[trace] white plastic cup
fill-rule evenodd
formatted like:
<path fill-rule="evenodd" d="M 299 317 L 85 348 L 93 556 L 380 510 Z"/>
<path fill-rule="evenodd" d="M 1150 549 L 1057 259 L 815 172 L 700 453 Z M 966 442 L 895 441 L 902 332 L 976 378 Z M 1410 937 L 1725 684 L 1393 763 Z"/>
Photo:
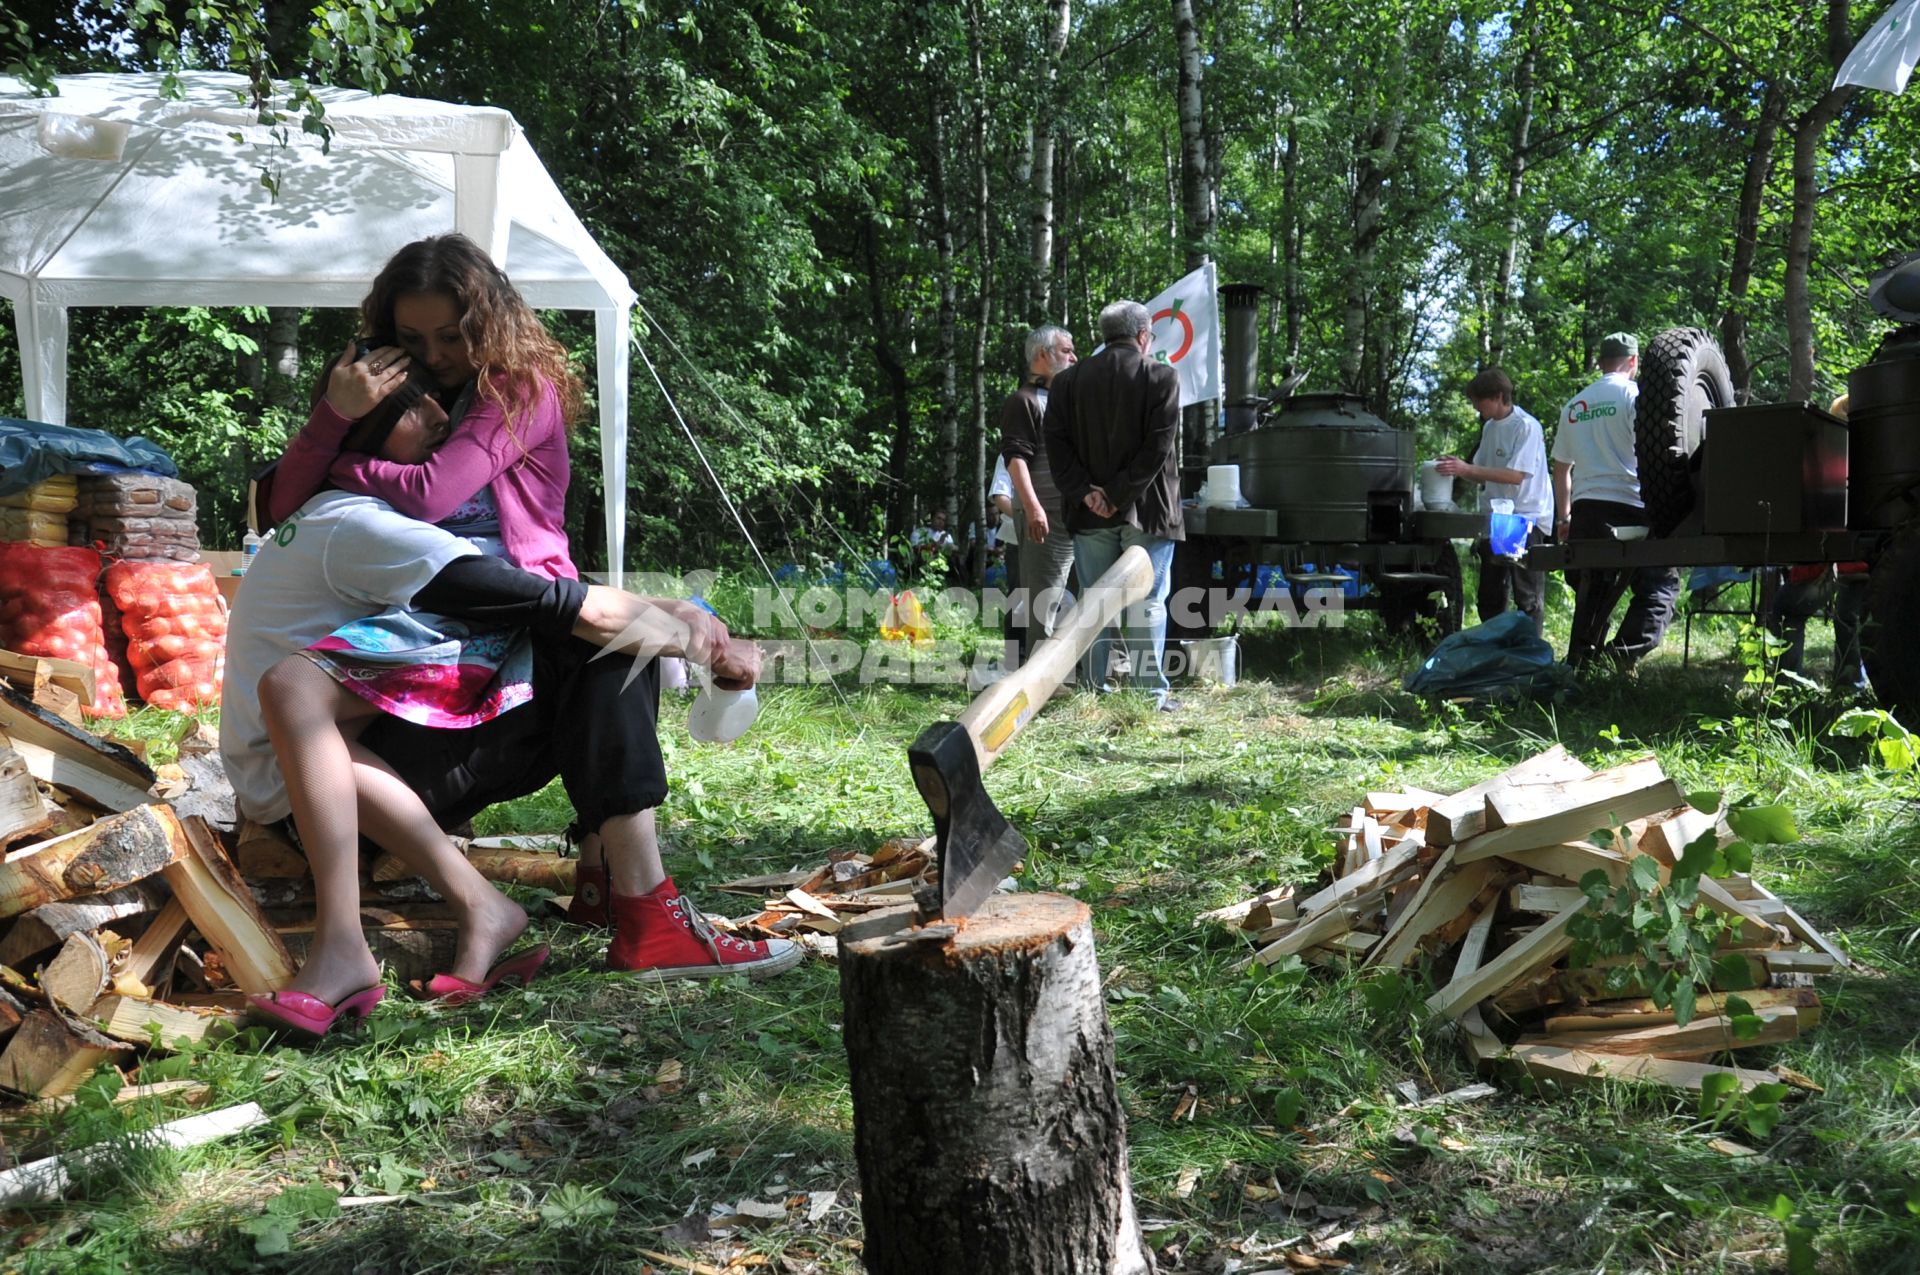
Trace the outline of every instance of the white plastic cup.
<path fill-rule="evenodd" d="M 757 718 L 759 706 L 756 690 L 752 687 L 742 690 L 726 690 L 712 686 L 710 671 L 696 665 L 693 669 L 702 689 L 689 710 L 688 728 L 690 737 L 699 743 L 727 744 L 736 740 L 748 730 Z"/>
<path fill-rule="evenodd" d="M 1454 477 L 1438 473 L 1438 460 L 1427 460 L 1420 465 L 1420 489 L 1425 509 L 1444 512 L 1453 509 Z"/>

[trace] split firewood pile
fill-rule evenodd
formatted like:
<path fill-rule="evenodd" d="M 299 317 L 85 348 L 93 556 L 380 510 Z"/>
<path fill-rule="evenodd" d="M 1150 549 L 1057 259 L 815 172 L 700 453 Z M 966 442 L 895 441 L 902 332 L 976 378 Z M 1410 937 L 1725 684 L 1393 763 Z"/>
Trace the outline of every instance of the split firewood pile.
<path fill-rule="evenodd" d="M 47 694 L 89 669 L 0 651 L 0 1023 L 0 1092 L 16 1098 L 55 1104 L 104 1064 L 129 1067 L 144 1053 L 165 1052 L 234 1031 L 244 1020 L 246 994 L 274 990 L 291 980 L 313 931 L 313 882 L 298 849 L 273 830 L 237 820 L 213 730 L 200 724 L 179 741 L 179 761 L 152 770 L 134 749 L 95 736 L 70 719 L 71 699 Z M 452 964 L 458 928 L 447 905 L 391 857 L 370 858 L 363 882 L 363 924 L 375 954 L 404 981 L 424 981 Z M 508 838 L 458 842 L 484 876 L 565 894 L 573 889 L 575 860 L 561 857 L 563 838 Z M 0 1159 L 10 1111 L 0 1104 Z"/>
<path fill-rule="evenodd" d="M 1257 949 L 1243 965 L 1271 965 L 1293 956 L 1314 964 L 1397 970 L 1428 960 L 1440 985 L 1425 1003 L 1433 1016 L 1455 1022 L 1476 1065 L 1508 1064 L 1567 1084 L 1605 1076 L 1699 1090 L 1708 1076 L 1731 1076 L 1742 1092 L 1766 1082 L 1812 1083 L 1788 1070 L 1708 1065 L 1703 1060 L 1726 1051 L 1785 1042 L 1818 1023 L 1822 1006 L 1809 977 L 1848 965 L 1848 958 L 1790 907 L 1741 870 L 1715 876 L 1673 871 L 1724 850 L 1745 861 L 1727 812 L 1701 814 L 1651 757 L 1596 773 L 1557 746 L 1486 782 L 1451 796 L 1417 790 L 1370 794 L 1340 821 L 1334 880 L 1315 892 L 1279 888 L 1200 917 L 1251 937 Z M 1697 882 L 1697 900 L 1676 911 L 1684 918 L 1706 908 L 1700 934 L 1712 934 L 1711 983 L 1684 1012 L 1692 982 L 1658 948 L 1660 978 L 1638 945 L 1638 930 L 1674 920 L 1662 896 L 1672 882 L 1676 900 L 1688 897 Z M 1615 946 L 1591 937 L 1592 917 L 1614 918 Z M 1583 934 L 1596 954 L 1581 968 L 1569 960 Z"/>
<path fill-rule="evenodd" d="M 832 960 L 837 950 L 834 937 L 849 920 L 874 909 L 898 906 L 910 900 L 915 886 L 937 878 L 938 868 L 931 839 L 903 838 L 886 841 L 870 855 L 852 851 L 833 852 L 824 865 L 724 882 L 717 889 L 765 897 L 765 907 L 759 913 L 729 921 L 714 916 L 713 923 L 748 938 L 789 938 Z"/>
<path fill-rule="evenodd" d="M 70 721 L 42 693 L 65 675 L 54 661 L 0 654 L 0 863 L 0 1091 L 44 1103 L 72 1091 L 102 1064 L 129 1064 L 141 1050 L 171 1050 L 228 1030 L 241 1018 L 246 992 L 271 990 L 293 977 L 290 955 L 233 865 L 219 827 L 232 819 L 232 796 L 204 726 L 180 741 L 180 762 L 153 770 L 135 750 L 97 737 Z"/>

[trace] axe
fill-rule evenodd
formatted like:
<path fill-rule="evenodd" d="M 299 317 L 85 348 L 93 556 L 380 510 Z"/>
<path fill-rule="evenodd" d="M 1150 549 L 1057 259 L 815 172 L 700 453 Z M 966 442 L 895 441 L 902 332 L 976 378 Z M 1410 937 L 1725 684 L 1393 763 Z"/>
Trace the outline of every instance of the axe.
<path fill-rule="evenodd" d="M 984 690 L 957 719 L 928 726 L 908 750 L 913 778 L 935 821 L 939 887 L 915 894 L 922 920 L 962 918 L 979 905 L 1025 853 L 1027 843 L 998 809 L 984 787 L 981 776 L 1072 672 L 1089 646 L 1127 608 L 1150 595 L 1155 574 L 1148 553 L 1138 546 L 1129 548 L 1057 624 L 1053 636 L 1037 645 L 1024 665 Z"/>

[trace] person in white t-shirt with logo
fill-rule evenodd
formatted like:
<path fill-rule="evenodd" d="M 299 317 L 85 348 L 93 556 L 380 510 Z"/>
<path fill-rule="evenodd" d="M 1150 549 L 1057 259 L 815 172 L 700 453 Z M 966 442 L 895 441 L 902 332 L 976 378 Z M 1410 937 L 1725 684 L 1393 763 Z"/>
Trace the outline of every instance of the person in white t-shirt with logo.
<path fill-rule="evenodd" d="M 1437 472 L 1484 484 L 1487 498 L 1511 500 L 1515 514 L 1529 520 L 1528 546 L 1545 543 L 1553 520 L 1553 507 L 1542 423 L 1513 402 L 1514 387 L 1507 373 L 1497 367 L 1480 372 L 1467 386 L 1467 397 L 1483 423 L 1480 441 L 1470 464 L 1450 455 L 1437 461 Z M 1514 559 L 1494 556 L 1487 538 L 1476 540 L 1475 551 L 1482 565 L 1476 606 L 1482 624 L 1514 607 L 1529 615 L 1538 630 L 1543 626 L 1545 572 Z"/>
<path fill-rule="evenodd" d="M 1557 538 L 1613 540 L 1615 528 L 1649 526 L 1637 472 L 1634 423 L 1637 398 L 1638 341 L 1631 333 L 1612 333 L 1601 342 L 1599 366 L 1603 376 L 1576 395 L 1561 412 L 1552 452 Z M 1658 646 L 1673 615 L 1680 582 L 1678 570 L 1668 567 L 1641 567 L 1629 573 L 1613 569 L 1586 569 L 1567 573 L 1575 594 L 1575 610 L 1567 662 L 1578 668 L 1603 651 L 1627 669 Z M 1631 583 L 1631 602 L 1610 644 L 1606 639 L 1613 610 Z"/>

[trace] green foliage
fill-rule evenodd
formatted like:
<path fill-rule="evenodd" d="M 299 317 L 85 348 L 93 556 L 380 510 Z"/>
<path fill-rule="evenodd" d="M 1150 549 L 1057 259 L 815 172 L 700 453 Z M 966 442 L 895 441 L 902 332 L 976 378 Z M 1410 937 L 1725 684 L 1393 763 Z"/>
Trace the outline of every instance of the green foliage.
<path fill-rule="evenodd" d="M 1770 1136 L 1785 1116 L 1783 1103 L 1791 1091 L 1787 1085 L 1775 1083 L 1761 1083 L 1742 1093 L 1740 1077 L 1725 1071 L 1703 1076 L 1699 1104 L 1700 1117 L 1719 1126 L 1741 1129 L 1751 1138 L 1764 1139 Z"/>
<path fill-rule="evenodd" d="M 746 565 L 743 539 L 681 427 L 683 417 L 765 553 L 780 560 L 873 558 L 932 506 L 958 499 L 957 527 L 972 521 L 995 406 L 1015 381 L 1021 332 L 1044 317 L 1066 322 L 1090 349 L 1094 314 L 1109 298 L 1149 295 L 1184 271 L 1186 231 L 1166 195 L 1178 175 L 1174 43 L 1161 5 L 1142 0 L 1073 7 L 1063 52 L 1049 52 L 1045 6 L 749 5 L 656 14 L 635 0 L 332 0 L 312 5 L 26 0 L 0 22 L 0 61 L 42 87 L 56 71 L 225 67 L 246 76 L 246 100 L 270 134 L 327 133 L 316 86 L 343 84 L 510 109 L 595 236 L 640 292 L 627 473 L 634 566 Z M 1467 450 L 1477 427 L 1458 389 L 1481 366 L 1500 361 L 1543 420 L 1583 383 L 1602 332 L 1745 319 L 1756 399 L 1783 394 L 1790 139 L 1761 154 L 1753 277 L 1736 297 L 1726 268 L 1763 102 L 1777 104 L 1787 134 L 1832 77 L 1822 26 L 1782 0 L 1667 11 L 1405 3 L 1386 5 L 1198 4 L 1213 254 L 1222 277 L 1266 287 L 1259 386 L 1304 369 L 1308 388 L 1354 388 L 1433 453 Z M 1818 147 L 1809 295 L 1821 393 L 1838 388 L 1883 330 L 1856 298 L 1861 280 L 1911 225 L 1904 175 L 1920 131 L 1915 95 L 1858 94 Z M 87 393 L 93 422 L 123 434 L 213 416 L 204 453 L 272 447 L 305 395 L 259 389 L 256 355 L 191 327 L 171 359 L 138 368 L 131 402 Z M 567 524 L 583 567 L 597 568 L 606 497 L 591 429 L 578 440 Z M 1035 139 L 1055 138 L 1052 256 L 1044 271 L 1033 257 Z M 221 522 L 208 542 L 229 545 L 235 478 L 199 463 Z M 344 324 L 309 320 L 299 338 L 310 368 Z M 584 361 L 592 352 L 592 326 L 559 314 L 548 320 Z M 122 313 L 99 326 L 127 345 L 146 321 Z M 75 355 L 76 382 L 121 372 Z M 17 368 L 0 367 L 0 398 L 17 390 Z"/>
<path fill-rule="evenodd" d="M 324 1186 L 311 1185 L 288 1187 L 269 1199 L 263 1213 L 242 1222 L 239 1229 L 253 1238 L 255 1252 L 262 1257 L 276 1256 L 292 1251 L 294 1234 L 305 1224 L 334 1217 L 339 1213 L 339 1191 Z"/>
<path fill-rule="evenodd" d="M 1812 1241 L 1817 1228 L 1800 1212 L 1796 1201 L 1780 1193 L 1766 1211 L 1768 1216 L 1781 1224 L 1787 1248 L 1787 1268 L 1790 1275 L 1812 1275 L 1818 1269 L 1818 1255 Z"/>
<path fill-rule="evenodd" d="M 1913 771 L 1920 762 L 1920 745 L 1913 734 L 1884 709 L 1856 708 L 1845 711 L 1827 730 L 1833 736 L 1872 739 L 1875 754 L 1883 768 L 1895 774 L 1904 774 Z"/>
<path fill-rule="evenodd" d="M 550 1192 L 539 1207 L 539 1214 L 549 1225 L 566 1230 L 591 1234 L 603 1230 L 618 1211 L 617 1205 L 600 1190 L 569 1182 Z M 524 1161 L 521 1167 L 530 1167 Z"/>
<path fill-rule="evenodd" d="M 1716 949 L 1730 930 L 1737 939 L 1742 922 L 1719 913 L 1700 901 L 1700 879 L 1753 871 L 1753 845 L 1787 845 L 1800 837 L 1790 813 L 1782 805 L 1758 805 L 1746 797 L 1725 808 L 1726 819 L 1735 836 L 1723 845 L 1717 828 L 1708 828 L 1685 847 L 1663 886 L 1659 861 L 1647 854 L 1632 855 L 1625 878 L 1616 886 L 1602 869 L 1588 872 L 1579 883 L 1589 906 L 1571 925 L 1570 964 L 1578 969 L 1606 958 L 1618 958 L 1606 969 L 1606 987 L 1616 995 L 1638 985 L 1660 1008 L 1671 1008 L 1681 1027 L 1693 1019 L 1700 988 L 1714 986 L 1740 991 L 1726 980 L 1744 977 L 1744 962 L 1718 959 Z M 1736 1035 L 1757 1033 L 1760 1021 L 1743 1002 L 1729 1008 Z M 1701 791 L 1688 797 L 1697 810 L 1718 810 L 1721 794 Z"/>

